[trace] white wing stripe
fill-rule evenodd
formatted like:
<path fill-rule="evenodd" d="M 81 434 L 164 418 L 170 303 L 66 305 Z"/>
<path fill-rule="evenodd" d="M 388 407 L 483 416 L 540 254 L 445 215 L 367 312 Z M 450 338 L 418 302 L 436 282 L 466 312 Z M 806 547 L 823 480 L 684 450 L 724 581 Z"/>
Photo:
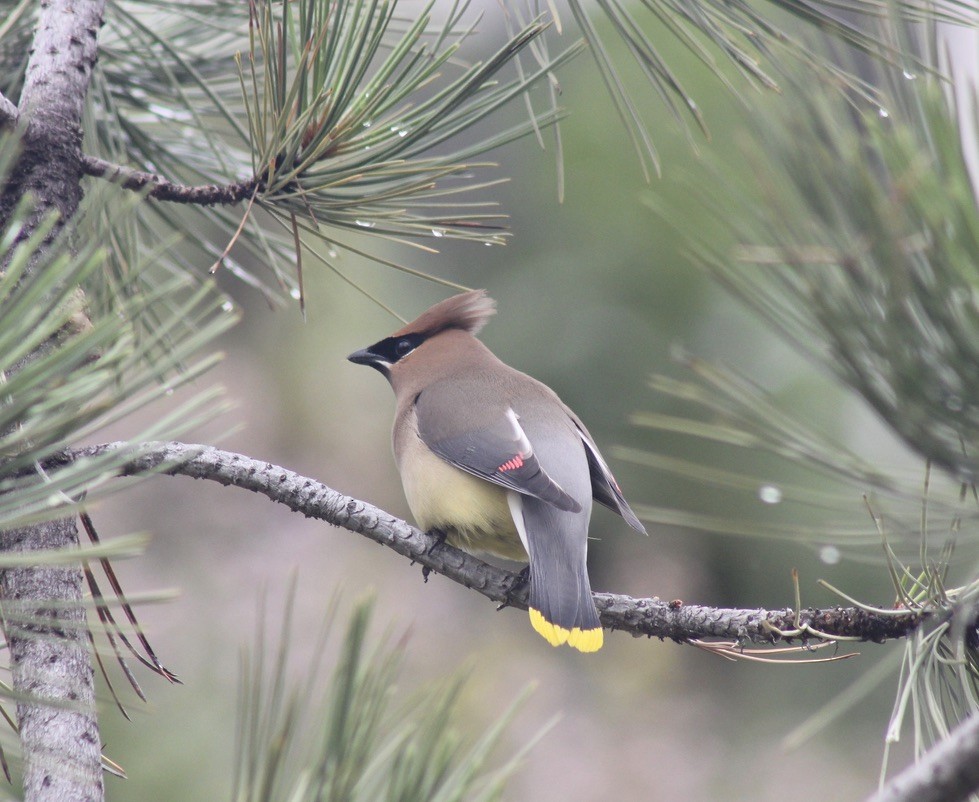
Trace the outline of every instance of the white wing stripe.
<path fill-rule="evenodd" d="M 514 438 L 518 445 L 520 455 L 525 459 L 533 454 L 532 446 L 525 432 L 519 423 L 519 417 L 513 409 L 508 407 L 506 412 L 506 416 L 511 425 Z"/>
<path fill-rule="evenodd" d="M 521 494 L 512 490 L 507 490 L 506 495 L 509 508 L 520 539 L 528 555 L 530 555 L 530 549 L 522 507 L 523 503 Z"/>

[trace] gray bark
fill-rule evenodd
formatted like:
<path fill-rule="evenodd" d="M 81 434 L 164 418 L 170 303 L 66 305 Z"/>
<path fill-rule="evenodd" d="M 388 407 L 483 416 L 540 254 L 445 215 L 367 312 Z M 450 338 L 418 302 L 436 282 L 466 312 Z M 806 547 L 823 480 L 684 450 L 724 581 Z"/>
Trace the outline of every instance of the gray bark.
<path fill-rule="evenodd" d="M 22 751 L 25 759 L 24 795 L 26 800 L 84 800 L 94 802 L 103 798 L 103 780 L 100 762 L 101 746 L 95 709 L 94 676 L 86 631 L 86 614 L 82 603 L 80 570 L 68 567 L 34 567 L 4 571 L 0 576 L 6 635 L 9 644 L 15 691 L 31 701 L 20 702 L 17 709 Z M 37 526 L 4 532 L 0 537 L 4 551 L 32 551 L 46 548 L 57 549 L 78 541 L 75 519 L 64 519 Z"/>
<path fill-rule="evenodd" d="M 17 709 L 24 763 L 24 797 L 29 802 L 103 799 L 99 733 L 95 709 L 94 675 L 84 626 L 85 612 L 81 604 L 83 576 L 80 568 L 26 567 L 3 572 L 0 583 L 15 691 L 25 694 Z M 23 146 L 14 169 L 0 196 L 0 226 L 6 226 L 27 194 L 35 205 L 20 235 L 25 238 L 47 213 L 58 212 L 61 228 L 75 215 L 82 196 L 81 177 L 82 112 L 97 51 L 97 35 L 102 23 L 104 0 L 46 0 L 41 3 L 23 90 L 15 109 L 8 98 L 0 109 L 8 122 L 16 118 Z M 77 544 L 77 528 L 74 519 L 64 519 L 0 533 L 0 549 L 27 552 Z"/>
<path fill-rule="evenodd" d="M 974 714 L 953 730 L 949 736 L 935 746 L 917 762 L 894 777 L 877 793 L 870 798 L 867 802 L 955 802 L 966 799 L 979 789 L 979 715 Z"/>
<path fill-rule="evenodd" d="M 23 128 L 22 151 L 12 176 L 0 198 L 0 225 L 8 222 L 14 209 L 26 192 L 32 195 L 37 206 L 35 220 L 52 209 L 59 211 L 63 222 L 72 219 L 81 198 L 81 169 L 82 114 L 91 74 L 97 55 L 97 35 L 102 23 L 104 0 L 48 0 L 42 3 L 18 108 L 19 123 Z"/>
<path fill-rule="evenodd" d="M 199 205 L 234 205 L 252 196 L 259 187 L 259 181 L 254 178 L 219 185 L 215 184 L 203 185 L 186 185 L 174 183 L 161 175 L 112 164 L 102 159 L 85 155 L 81 166 L 86 175 L 115 182 L 124 189 L 135 191 L 146 191 L 147 197 L 162 201 Z"/>
<path fill-rule="evenodd" d="M 204 479 L 257 492 L 308 517 L 317 518 L 366 536 L 421 565 L 426 572 L 436 572 L 499 603 L 522 609 L 527 608 L 527 590 L 516 575 L 459 550 L 368 503 L 342 494 L 319 482 L 273 464 L 207 446 L 172 442 L 143 444 L 138 455 L 124 466 L 122 474 L 135 475 L 153 471 Z M 770 610 L 717 608 L 651 598 L 639 599 L 617 594 L 595 592 L 594 597 L 603 626 L 641 636 L 687 642 L 703 639 L 723 639 L 746 643 L 817 640 L 824 636 L 847 637 L 876 642 L 905 637 L 930 618 L 915 613 L 885 616 L 855 608 L 806 609 L 798 612 L 788 608 Z M 113 450 L 133 450 L 130 444 L 115 443 L 83 448 L 61 456 L 68 461 Z M 785 633 L 796 630 L 807 625 L 820 634 L 801 632 L 785 639 L 773 633 L 773 628 Z"/>

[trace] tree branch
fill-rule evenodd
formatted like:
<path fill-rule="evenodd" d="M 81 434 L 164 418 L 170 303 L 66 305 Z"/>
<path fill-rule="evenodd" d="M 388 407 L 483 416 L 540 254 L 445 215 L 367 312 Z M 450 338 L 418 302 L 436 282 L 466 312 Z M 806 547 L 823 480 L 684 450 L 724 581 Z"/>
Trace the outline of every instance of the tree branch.
<path fill-rule="evenodd" d="M 312 479 L 267 462 L 207 446 L 172 443 L 145 443 L 122 470 L 122 475 L 139 475 L 154 471 L 212 481 L 257 492 L 308 517 L 317 518 L 365 536 L 422 565 L 426 572 L 434 571 L 497 602 L 523 609 L 527 608 L 527 590 L 516 575 L 455 548 L 368 503 L 340 493 Z M 927 616 L 920 614 L 882 615 L 856 608 L 807 609 L 797 612 L 788 608 L 778 610 L 717 608 L 597 592 L 594 597 L 604 626 L 642 636 L 685 642 L 707 638 L 762 643 L 791 640 L 803 641 L 828 636 L 878 642 L 903 637 L 914 631 Z M 54 462 L 70 462 L 116 450 L 133 450 L 131 444 L 111 443 L 74 450 L 61 455 Z"/>
<path fill-rule="evenodd" d="M 955 802 L 966 799 L 969 795 L 979 789 L 979 714 L 974 713 L 963 721 L 945 738 L 934 746 L 917 762 L 908 767 L 894 777 L 877 793 L 870 798 L 867 802 Z"/>
<path fill-rule="evenodd" d="M 257 179 L 253 178 L 222 185 L 213 184 L 192 186 L 173 183 L 161 175 L 114 164 L 98 158 L 86 155 L 82 159 L 82 169 L 86 175 L 104 179 L 117 183 L 126 190 L 141 191 L 149 187 L 148 197 L 163 201 L 200 205 L 233 205 L 246 199 L 253 194 L 258 184 Z"/>

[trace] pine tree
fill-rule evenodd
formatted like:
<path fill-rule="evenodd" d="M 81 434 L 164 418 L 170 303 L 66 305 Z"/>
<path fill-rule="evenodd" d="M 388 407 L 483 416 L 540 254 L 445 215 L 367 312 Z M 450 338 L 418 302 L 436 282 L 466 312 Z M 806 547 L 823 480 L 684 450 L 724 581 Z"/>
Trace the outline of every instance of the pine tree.
<path fill-rule="evenodd" d="M 373 538 L 501 603 L 527 605 L 515 576 L 445 547 L 437 539 L 289 471 L 204 447 L 167 443 L 218 409 L 213 394 L 197 394 L 150 431 L 135 432 L 127 442 L 80 448 L 93 433 L 193 379 L 214 363 L 213 341 L 236 321 L 233 307 L 210 276 L 225 270 L 273 302 L 305 301 L 303 269 L 310 261 L 349 282 L 336 253 L 362 253 L 360 233 L 373 236 L 381 262 L 385 243 L 447 238 L 496 244 L 505 236 L 498 212 L 486 210 L 493 186 L 484 153 L 556 124 L 561 115 L 554 74 L 583 48 L 577 42 L 551 55 L 547 15 L 523 21 L 523 9 L 510 9 L 508 39 L 487 57 L 462 62 L 474 29 L 459 3 L 436 25 L 434 3 L 405 19 L 394 2 L 106 3 L 102 0 L 22 1 L 0 23 L 0 262 L 0 458 L 0 597 L 10 655 L 27 799 L 101 799 L 104 792 L 85 586 L 97 595 L 89 565 L 139 549 L 134 538 L 80 548 L 77 523 L 87 501 L 112 488 L 115 477 L 181 473 L 241 486 Z M 756 206 L 733 201 L 723 212 L 741 257 L 693 242 L 699 261 L 802 349 L 824 360 L 918 452 L 967 487 L 974 478 L 976 430 L 975 198 L 954 106 L 938 87 L 936 49 L 925 19 L 962 22 L 959 7 L 901 5 L 892 21 L 873 3 L 853 2 L 848 12 L 875 20 L 871 27 L 792 1 L 772 4 L 826 31 L 862 59 L 827 58 L 747 3 L 643 4 L 725 81 L 784 88 L 792 103 L 760 114 L 755 145 L 767 168 Z M 893 549 L 888 555 L 902 609 L 889 612 L 854 603 L 835 620 L 801 611 L 720 611 L 599 594 L 605 625 L 680 640 L 733 637 L 732 655 L 747 641 L 911 637 L 903 695 L 940 700 L 921 749 L 951 733 L 940 759 L 952 778 L 932 798 L 961 798 L 973 789 L 976 654 L 974 599 L 979 580 L 951 590 L 944 582 L 950 554 L 922 545 L 917 567 Z M 736 376 L 689 360 L 701 383 L 660 383 L 662 391 L 696 399 L 759 447 L 887 488 L 884 474 L 820 444 Z M 393 668 L 383 656 L 360 672 L 366 612 L 359 610 L 351 625 L 335 695 L 325 709 L 338 728 L 317 757 L 320 782 L 338 799 L 351 799 L 378 733 L 351 735 L 341 726 L 349 707 L 374 716 Z M 464 754 L 440 741 L 455 692 L 420 724 L 428 735 L 421 756 L 403 751 L 404 737 L 385 742 L 406 798 L 432 798 L 431 767 L 452 780 L 442 798 L 496 798 L 511 764 L 489 779 L 480 774 L 495 731 Z M 599 8 L 673 118 L 707 128 L 696 101 L 625 5 L 608 1 Z M 658 170 L 659 157 L 639 107 L 652 101 L 630 96 L 587 8 L 572 0 L 568 11 L 588 42 L 647 175 Z M 241 799 L 261 798 L 263 783 L 277 784 L 274 727 L 291 736 L 296 698 L 267 713 L 251 699 L 249 755 L 270 769 L 263 777 L 240 773 Z M 459 138 L 522 97 L 533 110 L 522 123 L 475 138 Z M 817 93 L 798 79 L 800 65 L 825 77 Z M 701 438 L 719 437 L 719 428 L 688 421 L 684 430 Z M 146 644 L 140 658 L 168 676 Z"/>

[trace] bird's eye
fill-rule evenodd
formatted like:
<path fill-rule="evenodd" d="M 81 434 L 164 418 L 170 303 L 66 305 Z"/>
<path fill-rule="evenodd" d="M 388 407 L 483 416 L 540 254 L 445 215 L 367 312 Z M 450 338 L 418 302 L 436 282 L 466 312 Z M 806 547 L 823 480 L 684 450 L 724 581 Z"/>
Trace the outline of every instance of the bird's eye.
<path fill-rule="evenodd" d="M 415 347 L 413 341 L 410 339 L 406 338 L 398 341 L 395 347 L 396 356 L 399 358 L 403 357 L 412 351 Z"/>

